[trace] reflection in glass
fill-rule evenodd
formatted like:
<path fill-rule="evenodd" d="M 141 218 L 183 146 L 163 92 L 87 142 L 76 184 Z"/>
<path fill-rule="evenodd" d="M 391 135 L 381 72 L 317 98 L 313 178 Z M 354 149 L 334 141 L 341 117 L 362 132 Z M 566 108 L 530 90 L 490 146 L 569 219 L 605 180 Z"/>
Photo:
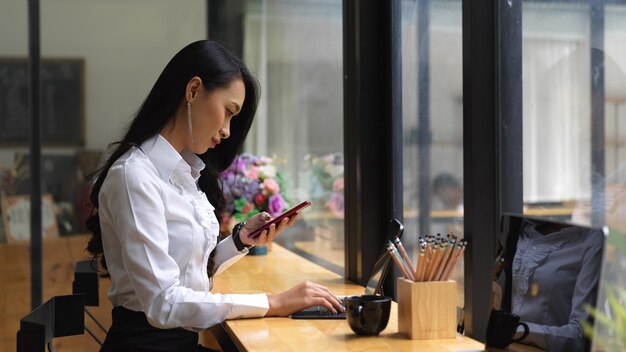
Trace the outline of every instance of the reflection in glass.
<path fill-rule="evenodd" d="M 581 321 L 592 323 L 586 306 L 595 306 L 605 238 L 604 231 L 599 229 L 529 217 L 505 215 L 502 220 L 502 241 L 505 245 L 502 265 L 503 273 L 495 273 L 499 283 L 494 285 L 494 292 L 502 292 L 501 308 L 518 316 L 529 325 L 530 334 L 521 342 L 551 351 L 583 351 L 589 349 L 589 341 L 584 337 Z M 520 327 L 517 334 L 523 333 Z"/>
<path fill-rule="evenodd" d="M 611 230 L 611 242 L 622 244 L 626 227 L 624 212 L 626 201 L 623 190 L 626 183 L 625 170 L 626 112 L 626 54 L 623 43 L 626 36 L 626 6 L 602 1 L 583 2 L 555 1 L 523 1 L 523 40 L 524 190 L 525 214 L 570 221 L 587 226 L 601 227 L 606 224 Z M 598 305 L 605 312 L 610 312 L 606 293 L 623 287 L 621 279 L 608 273 L 621 266 L 620 246 L 608 246 Z M 608 330 L 599 329 L 594 336 L 594 346 L 605 347 L 604 342 L 616 342 L 616 335 Z"/>

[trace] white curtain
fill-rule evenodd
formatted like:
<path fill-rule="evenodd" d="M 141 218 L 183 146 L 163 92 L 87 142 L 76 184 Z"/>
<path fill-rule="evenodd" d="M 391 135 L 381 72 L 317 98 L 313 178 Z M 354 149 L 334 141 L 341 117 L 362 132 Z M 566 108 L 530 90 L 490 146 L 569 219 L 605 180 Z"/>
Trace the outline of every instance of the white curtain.
<path fill-rule="evenodd" d="M 523 94 L 524 198 L 525 202 L 554 202 L 589 197 L 590 187 L 590 113 L 589 46 L 582 40 L 539 38 L 526 39 L 523 44 Z"/>

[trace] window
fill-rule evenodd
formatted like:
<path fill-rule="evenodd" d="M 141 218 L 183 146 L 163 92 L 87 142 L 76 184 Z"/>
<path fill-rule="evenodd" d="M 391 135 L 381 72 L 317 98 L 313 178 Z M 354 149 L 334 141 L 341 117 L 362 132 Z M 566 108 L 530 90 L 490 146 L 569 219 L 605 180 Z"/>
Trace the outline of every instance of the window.
<path fill-rule="evenodd" d="M 572 209 L 577 201 L 591 198 L 591 65 L 590 61 L 591 53 L 589 6 L 580 4 L 541 2 L 526 2 L 523 7 L 523 82 L 524 200 L 527 205 L 526 213 L 548 216 L 569 216 L 567 209 Z"/>
<path fill-rule="evenodd" d="M 624 173 L 626 158 L 624 151 L 626 132 L 626 54 L 623 43 L 626 38 L 626 8 L 622 2 L 523 1 L 523 105 L 524 201 L 526 214 L 559 219 L 596 227 L 608 226 L 610 238 L 606 242 L 597 305 L 597 310 L 610 316 L 607 321 L 615 321 L 617 306 L 606 299 L 612 295 L 623 295 L 623 277 L 625 251 L 622 244 L 626 226 L 624 214 L 626 178 Z M 616 333 L 615 325 L 601 323 L 601 319 L 596 319 L 591 349 L 624 349 L 623 337 Z"/>
<path fill-rule="evenodd" d="M 343 158 L 343 101 L 342 14 L 342 1 L 320 1 L 306 0 L 294 1 L 264 0 L 247 2 L 244 23 L 244 60 L 260 80 L 262 91 L 261 104 L 250 136 L 246 145 L 246 151 L 276 157 L 284 162 L 280 167 L 292 184 L 289 192 L 294 204 L 306 199 L 312 200 L 313 205 L 302 213 L 298 225 L 279 236 L 277 242 L 298 253 L 306 256 L 339 273 L 343 273 L 344 261 Z"/>
<path fill-rule="evenodd" d="M 622 219 L 614 211 L 620 204 L 619 191 L 626 180 L 619 173 L 626 158 L 623 142 L 626 128 L 622 120 L 626 117 L 626 55 L 621 44 L 626 34 L 624 6 L 600 5 L 595 10 L 588 4 L 573 3 L 568 1 L 542 2 L 526 1 L 523 7 L 523 54 L 524 178 L 525 213 L 562 219 L 587 224 L 621 226 Z"/>
<path fill-rule="evenodd" d="M 444 238 L 449 234 L 463 239 L 463 122 L 461 1 L 404 1 L 402 8 L 402 75 L 403 127 L 404 135 L 403 160 L 404 172 L 403 176 L 405 233 L 403 243 L 412 249 L 412 258 L 416 258 L 418 247 L 418 237 L 441 234 Z M 457 306 L 464 307 L 463 266 L 462 259 L 453 271 L 451 278 L 456 280 L 459 297 Z"/>

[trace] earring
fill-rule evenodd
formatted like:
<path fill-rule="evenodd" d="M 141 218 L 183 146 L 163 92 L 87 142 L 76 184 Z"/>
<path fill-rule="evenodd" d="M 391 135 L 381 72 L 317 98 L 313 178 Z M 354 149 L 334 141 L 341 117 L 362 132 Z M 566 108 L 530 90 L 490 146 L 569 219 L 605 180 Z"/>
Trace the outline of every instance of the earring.
<path fill-rule="evenodd" d="M 192 144 L 193 142 L 192 128 L 191 111 L 191 102 L 187 102 L 187 115 L 188 125 L 189 135 L 191 139 Z"/>

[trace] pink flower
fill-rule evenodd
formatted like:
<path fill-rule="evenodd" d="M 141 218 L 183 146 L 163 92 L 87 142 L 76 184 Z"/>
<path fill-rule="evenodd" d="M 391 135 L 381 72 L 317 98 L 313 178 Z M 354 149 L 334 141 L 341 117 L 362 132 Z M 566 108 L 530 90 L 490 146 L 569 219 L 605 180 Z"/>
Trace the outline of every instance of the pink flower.
<path fill-rule="evenodd" d="M 276 193 L 280 191 L 280 188 L 278 184 L 274 179 L 270 178 L 269 179 L 265 179 L 262 184 L 262 188 L 265 194 L 272 194 Z"/>
<path fill-rule="evenodd" d="M 256 167 L 254 167 L 247 171 L 246 175 L 249 179 L 254 180 L 258 179 L 258 168 Z"/>
<path fill-rule="evenodd" d="M 268 211 L 269 213 L 273 218 L 281 214 L 283 210 L 285 207 L 285 203 L 281 195 L 279 194 L 275 194 L 271 196 L 270 195 L 268 202 Z"/>
<path fill-rule="evenodd" d="M 336 192 L 343 192 L 344 188 L 344 178 L 342 177 L 338 178 L 333 182 L 333 191 Z"/>

